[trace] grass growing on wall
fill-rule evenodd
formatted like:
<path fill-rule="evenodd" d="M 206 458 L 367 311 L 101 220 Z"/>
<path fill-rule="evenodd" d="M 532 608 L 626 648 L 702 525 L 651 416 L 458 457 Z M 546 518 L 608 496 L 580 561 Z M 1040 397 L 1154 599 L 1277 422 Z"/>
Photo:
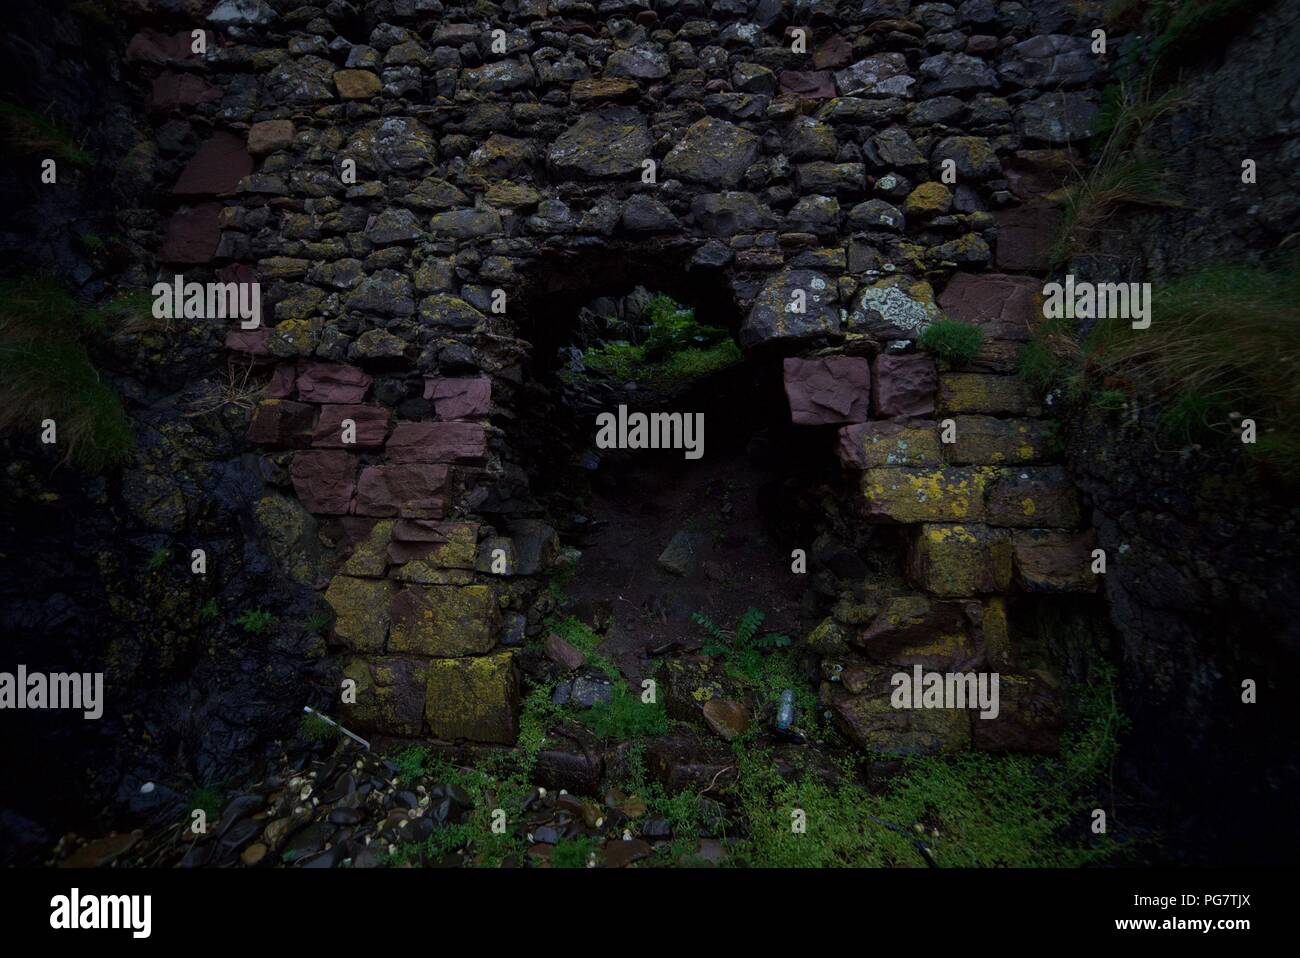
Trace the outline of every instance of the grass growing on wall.
<path fill-rule="evenodd" d="M 1022 355 L 1021 372 L 1040 389 L 1059 389 L 1067 400 L 1094 394 L 1111 409 L 1123 405 L 1120 395 L 1151 397 L 1160 407 L 1160 430 L 1167 441 L 1180 444 L 1237 438 L 1242 419 L 1254 419 L 1259 439 L 1245 449 L 1259 460 L 1291 471 L 1300 465 L 1300 297 L 1300 266 L 1294 261 L 1279 265 L 1219 265 L 1191 272 L 1171 282 L 1153 286 L 1150 329 L 1133 331 L 1129 319 L 1098 319 L 1083 343 L 1077 341 L 1070 320 L 1044 321 Z"/>
<path fill-rule="evenodd" d="M 91 163 L 90 154 L 61 125 L 42 113 L 8 102 L 0 102 L 0 134 L 13 151 L 22 155 L 61 160 L 79 168 L 89 167 Z"/>
<path fill-rule="evenodd" d="M 26 430 L 37 436 L 45 419 L 56 422 L 57 447 L 65 459 L 92 473 L 122 462 L 130 453 L 134 439 L 119 395 L 99 377 L 84 343 L 87 337 L 103 327 L 104 316 L 84 309 L 58 284 L 40 277 L 0 282 L 0 433 Z"/>

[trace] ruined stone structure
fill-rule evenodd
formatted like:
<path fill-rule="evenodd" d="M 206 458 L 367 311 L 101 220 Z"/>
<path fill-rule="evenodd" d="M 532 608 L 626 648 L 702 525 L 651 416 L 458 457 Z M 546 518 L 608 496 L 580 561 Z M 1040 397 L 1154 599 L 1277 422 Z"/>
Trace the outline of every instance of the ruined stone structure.
<path fill-rule="evenodd" d="M 860 473 L 861 519 L 907 527 L 909 595 L 893 598 L 872 623 L 845 638 L 831 621 L 809 640 L 852 666 L 827 694 L 845 731 L 863 747 L 1051 749 L 1055 717 L 1043 676 L 1018 671 L 1005 595 L 1094 590 L 1090 539 L 1044 412 L 1012 372 L 1038 310 L 1036 296 L 1058 214 L 1051 198 L 1069 165 L 1069 143 L 1086 136 L 1104 63 L 1087 48 L 1092 21 L 1072 3 L 743 0 L 511 0 L 499 6 L 408 0 L 320 4 L 225 0 L 210 10 L 173 3 L 165 28 L 140 30 L 126 58 L 152 86 L 150 107 L 162 129 L 176 115 L 209 130 L 171 189 L 176 204 L 157 257 L 173 273 L 263 284 L 264 327 L 226 335 L 234 359 L 270 377 L 247 436 L 265 457 L 269 513 L 304 512 L 300 539 L 276 545 L 283 570 L 324 590 L 359 698 L 344 718 L 374 734 L 513 743 L 518 699 L 510 649 L 523 639 L 525 603 L 558 547 L 545 523 L 511 509 L 523 483 L 509 440 L 531 347 L 523 332 L 545 298 L 551 263 L 668 263 L 733 303 L 743 318 L 737 338 L 753 357 L 781 356 L 795 423 L 839 426 L 842 464 Z M 892 713 L 887 674 L 899 663 L 955 666 L 978 661 L 1003 672 L 1007 712 L 1024 716 L 988 732 L 962 712 Z M 914 346 L 920 330 L 945 315 L 983 326 L 986 344 L 972 365 L 947 369 Z M 320 566 L 306 560 L 311 536 L 335 547 Z M 207 28 L 207 55 L 191 53 L 192 28 Z M 957 441 L 940 441 L 948 419 Z"/>

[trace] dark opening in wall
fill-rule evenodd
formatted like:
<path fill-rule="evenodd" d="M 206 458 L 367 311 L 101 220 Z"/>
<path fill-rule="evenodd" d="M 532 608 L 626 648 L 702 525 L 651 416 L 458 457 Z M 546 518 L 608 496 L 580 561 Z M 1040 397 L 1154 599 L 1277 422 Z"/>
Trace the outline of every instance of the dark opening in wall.
<path fill-rule="evenodd" d="M 766 613 L 765 627 L 800 639 L 838 603 L 852 605 L 868 589 L 902 572 L 902 541 L 893 530 L 863 526 L 851 516 L 852 483 L 835 458 L 836 427 L 793 426 L 778 356 L 744 356 L 733 342 L 741 317 L 725 279 L 685 269 L 682 259 L 664 255 L 642 270 L 626 259 L 555 262 L 539 272 L 544 291 L 534 295 L 521 334 L 533 347 L 509 440 L 540 510 L 565 545 L 581 552 L 572 578 L 563 584 L 563 611 L 609 623 L 602 649 L 634 683 L 654 670 L 654 658 L 670 650 L 696 650 L 707 635 L 693 619 L 699 612 L 728 629 L 751 607 Z M 674 306 L 693 311 L 693 322 L 723 332 L 704 336 L 709 355 L 734 350 L 734 358 L 691 378 L 658 377 L 635 363 L 613 373 L 592 366 L 612 342 L 644 343 L 654 333 L 652 312 Z M 619 419 L 622 406 L 627 415 L 665 413 L 703 417 L 702 456 L 689 458 L 685 449 L 598 448 L 599 416 Z M 795 550 L 803 552 L 797 572 Z"/>

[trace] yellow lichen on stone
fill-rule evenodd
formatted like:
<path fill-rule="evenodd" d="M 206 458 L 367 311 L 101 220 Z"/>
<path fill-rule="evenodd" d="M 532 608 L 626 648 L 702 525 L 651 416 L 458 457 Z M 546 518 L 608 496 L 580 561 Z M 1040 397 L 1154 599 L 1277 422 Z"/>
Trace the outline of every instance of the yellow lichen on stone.
<path fill-rule="evenodd" d="M 375 652 L 383 650 L 390 620 L 390 604 L 394 586 L 385 580 L 371 580 L 338 575 L 330 583 L 323 597 L 335 612 L 334 632 L 336 636 L 356 652 Z"/>
<path fill-rule="evenodd" d="M 442 740 L 468 739 L 474 741 L 514 744 L 518 733 L 518 697 L 512 652 L 506 651 L 490 655 L 456 658 L 435 658 L 428 661 L 425 714 L 432 736 Z"/>

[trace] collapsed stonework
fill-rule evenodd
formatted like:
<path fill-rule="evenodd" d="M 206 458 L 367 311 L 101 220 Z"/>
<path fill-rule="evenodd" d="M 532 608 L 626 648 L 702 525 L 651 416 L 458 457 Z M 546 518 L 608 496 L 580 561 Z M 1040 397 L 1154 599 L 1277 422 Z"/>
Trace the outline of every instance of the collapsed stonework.
<path fill-rule="evenodd" d="M 247 436 L 264 453 L 265 475 L 315 517 L 334 572 L 324 591 L 358 696 L 343 718 L 358 729 L 389 735 L 513 743 L 518 694 L 510 657 L 527 629 L 527 596 L 559 546 L 546 524 L 510 511 L 527 484 L 513 463 L 509 437 L 531 344 L 519 336 L 547 255 L 622 250 L 639 262 L 669 257 L 724 291 L 744 316 L 738 341 L 754 355 L 787 355 L 786 380 L 796 423 L 841 425 L 840 458 L 860 474 L 862 519 L 907 527 L 912 595 L 897 597 L 847 645 L 833 622 L 813 638 L 827 653 L 864 662 L 828 693 L 843 729 L 864 748 L 1052 747 L 1029 708 L 1025 727 L 997 741 L 980 741 L 980 723 L 885 715 L 886 663 L 958 664 L 974 656 L 1030 695 L 1045 679 L 1015 672 L 1005 593 L 1093 590 L 1087 538 L 1071 483 L 1054 460 L 1049 424 L 1012 370 L 1036 313 L 1036 281 L 1058 214 L 1049 197 L 1069 166 L 1069 144 L 1086 136 L 1103 64 L 1087 50 L 1096 11 L 1065 2 L 804 4 L 531 0 L 465 8 L 430 0 L 313 6 L 225 0 L 200 19 L 141 29 L 127 58 L 151 85 L 150 107 L 162 125 L 180 122 L 209 131 L 171 190 L 176 207 L 157 251 L 163 269 L 263 285 L 265 328 L 229 331 L 227 348 L 269 379 Z M 914 346 L 920 330 L 945 314 L 983 326 L 986 345 L 969 368 L 943 368 Z M 206 56 L 190 53 L 190 29 L 203 23 L 212 33 Z M 956 444 L 940 443 L 940 419 L 956 423 Z M 509 558 L 504 576 L 491 570 L 498 549 Z"/>

